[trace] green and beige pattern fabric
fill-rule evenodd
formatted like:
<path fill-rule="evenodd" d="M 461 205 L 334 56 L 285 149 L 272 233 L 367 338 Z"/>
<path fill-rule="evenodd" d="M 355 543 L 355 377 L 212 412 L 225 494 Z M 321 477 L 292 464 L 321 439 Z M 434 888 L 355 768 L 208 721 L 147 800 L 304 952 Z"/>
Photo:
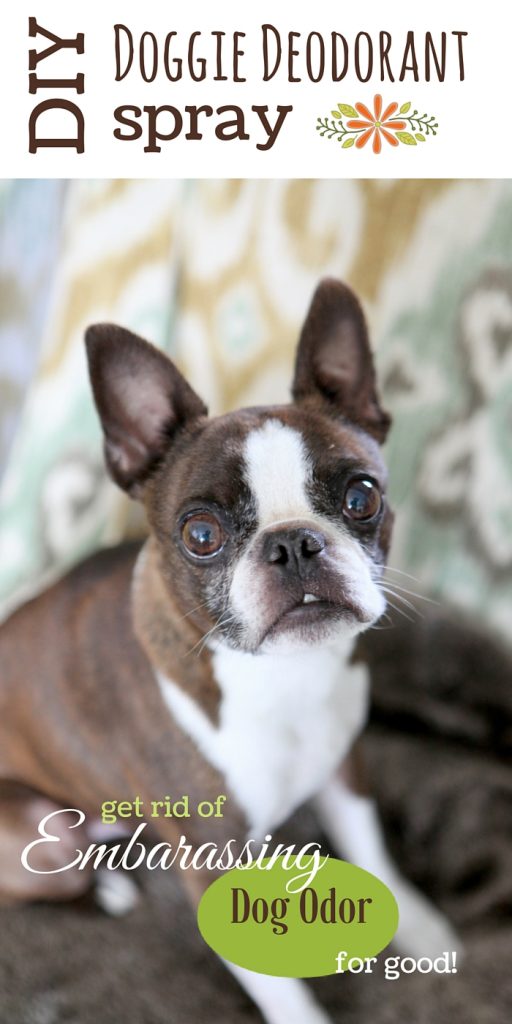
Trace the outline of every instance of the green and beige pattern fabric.
<path fill-rule="evenodd" d="M 171 352 L 214 411 L 286 398 L 298 328 L 318 277 L 330 273 L 346 279 L 361 295 L 370 321 L 384 395 L 395 421 L 387 449 L 397 521 L 391 564 L 417 578 L 410 586 L 470 610 L 508 636 L 512 605 L 512 184 L 498 181 L 221 181 L 72 182 L 68 188 L 60 254 L 44 326 L 39 365 L 31 385 L 0 492 L 0 595 L 4 609 L 90 549 L 143 529 L 127 502 L 104 477 L 99 433 L 86 380 L 82 338 L 86 323 L 112 318 L 142 333 Z"/>

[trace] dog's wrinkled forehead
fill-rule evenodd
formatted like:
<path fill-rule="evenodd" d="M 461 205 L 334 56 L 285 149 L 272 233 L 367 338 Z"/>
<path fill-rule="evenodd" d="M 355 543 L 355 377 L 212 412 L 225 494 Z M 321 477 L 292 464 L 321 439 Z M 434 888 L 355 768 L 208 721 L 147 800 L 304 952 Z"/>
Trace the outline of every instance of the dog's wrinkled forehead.
<path fill-rule="evenodd" d="M 250 431 L 245 441 L 243 452 L 243 475 L 255 504 L 258 526 L 264 528 L 282 521 L 310 518 L 316 514 L 329 515 L 336 511 L 336 496 L 342 487 L 347 474 L 360 471 L 370 474 L 385 485 L 385 469 L 377 445 L 353 428 L 292 409 L 282 416 L 271 415 L 258 427 Z"/>
<path fill-rule="evenodd" d="M 183 458 L 170 460 L 168 478 L 175 510 L 193 503 L 210 502 L 231 513 L 245 529 L 263 528 L 282 521 L 310 517 L 315 514 L 329 514 L 335 502 L 337 487 L 341 489 L 346 473 L 364 471 L 384 483 L 385 472 L 378 445 L 357 429 L 309 410 L 285 406 L 241 411 L 209 421 L 183 451 Z"/>

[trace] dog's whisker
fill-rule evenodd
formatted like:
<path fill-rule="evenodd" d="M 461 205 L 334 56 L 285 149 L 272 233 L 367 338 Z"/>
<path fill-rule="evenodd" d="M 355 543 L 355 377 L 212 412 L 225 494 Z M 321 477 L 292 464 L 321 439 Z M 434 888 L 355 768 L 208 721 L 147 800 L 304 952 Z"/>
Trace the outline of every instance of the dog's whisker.
<path fill-rule="evenodd" d="M 375 568 L 386 571 L 395 573 L 405 577 L 415 582 L 420 583 L 421 581 L 419 578 L 409 573 L 391 566 L 388 564 L 380 564 L 376 563 Z"/>
<path fill-rule="evenodd" d="M 202 653 L 203 649 L 207 642 L 221 626 L 226 626 L 237 620 L 235 616 L 231 616 L 221 622 L 217 623 L 217 624 L 204 639 L 197 656 Z"/>
<path fill-rule="evenodd" d="M 195 652 L 199 648 L 197 655 L 198 657 L 202 652 L 205 645 L 210 637 L 221 627 L 227 625 L 235 619 L 236 616 L 223 613 L 218 620 L 196 643 L 184 656 L 187 657 Z"/>
<path fill-rule="evenodd" d="M 197 657 L 201 654 L 205 644 L 215 631 L 221 626 L 221 622 L 217 622 L 214 626 L 209 629 L 206 633 L 202 635 L 195 645 L 186 653 L 185 658 L 197 651 Z"/>
<path fill-rule="evenodd" d="M 440 603 L 434 599 L 405 587 L 400 583 L 393 579 L 389 580 L 384 576 L 376 580 L 375 581 L 378 586 L 385 584 L 392 586 L 397 591 L 422 601 L 426 602 L 435 606 L 439 606 Z"/>
<path fill-rule="evenodd" d="M 184 615 L 180 617 L 178 621 L 182 621 L 187 618 L 195 612 L 203 608 L 208 606 L 208 601 L 204 601 L 188 611 Z"/>
<path fill-rule="evenodd" d="M 232 616 L 222 621 L 219 621 L 204 637 L 201 643 L 201 645 L 197 653 L 197 657 L 201 654 L 208 640 L 212 638 L 216 631 L 222 626 L 228 625 L 233 620 L 233 616 Z"/>
<path fill-rule="evenodd" d="M 384 583 L 390 583 L 396 590 L 400 592 L 408 595 L 436 606 L 438 606 L 439 602 L 429 597 L 407 588 L 398 583 L 394 580 L 388 580 L 384 579 Z"/>
<path fill-rule="evenodd" d="M 422 611 L 416 605 L 411 602 L 400 593 L 395 590 L 391 587 L 381 587 L 382 592 L 390 595 L 399 602 L 400 605 L 409 609 L 414 617 L 422 619 L 425 617 Z"/>
<path fill-rule="evenodd" d="M 384 585 L 380 585 L 379 588 L 383 593 L 389 594 L 394 597 L 413 612 L 419 614 L 419 610 L 406 598 L 402 594 L 398 592 L 392 587 Z"/>
<path fill-rule="evenodd" d="M 389 606 L 399 614 L 400 614 L 410 622 L 414 622 L 414 618 L 410 615 L 408 615 L 401 606 L 394 604 L 387 596 L 386 601 Z"/>
<path fill-rule="evenodd" d="M 185 653 L 184 657 L 188 657 L 195 652 L 202 642 L 207 640 L 210 635 L 217 629 L 220 623 L 216 623 L 213 627 L 200 637 L 196 644 Z M 197 653 L 200 654 L 201 650 Z"/>
<path fill-rule="evenodd" d="M 387 611 L 384 611 L 378 620 L 376 624 L 368 628 L 378 630 L 384 630 L 394 628 L 395 624 Z M 387 620 L 388 625 L 379 625 L 383 620 Z"/>

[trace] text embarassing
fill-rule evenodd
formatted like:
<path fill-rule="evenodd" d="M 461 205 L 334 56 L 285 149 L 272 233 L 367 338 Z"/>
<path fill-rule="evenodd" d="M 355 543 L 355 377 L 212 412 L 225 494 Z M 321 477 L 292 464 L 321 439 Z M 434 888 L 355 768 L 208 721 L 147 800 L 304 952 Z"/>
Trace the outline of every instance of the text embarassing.
<path fill-rule="evenodd" d="M 269 857 L 269 851 L 273 836 L 266 835 L 263 844 L 249 838 L 243 845 L 234 840 L 228 840 L 222 848 L 212 841 L 193 848 L 183 834 L 175 847 L 166 841 L 147 846 L 139 840 L 147 828 L 147 823 L 142 821 L 126 844 L 91 843 L 85 850 L 76 849 L 76 855 L 66 864 L 55 869 L 42 870 L 35 867 L 37 850 L 44 844 L 60 842 L 60 836 L 50 832 L 52 820 L 61 815 L 71 815 L 67 829 L 72 829 L 84 824 L 86 816 L 82 810 L 70 808 L 52 812 L 44 817 L 38 827 L 39 838 L 34 840 L 25 847 L 21 856 L 21 862 L 24 868 L 33 874 L 56 874 L 75 868 L 82 870 L 91 865 L 95 870 L 99 868 L 134 870 L 144 865 L 148 870 L 178 868 L 182 870 L 208 870 L 225 871 L 235 868 L 246 870 L 257 868 L 269 871 L 278 859 L 284 872 L 297 872 L 288 877 L 286 890 L 295 893 L 300 892 L 311 883 L 329 858 L 320 854 L 320 844 L 311 841 L 298 849 L 295 843 L 288 846 L 278 843 Z"/>

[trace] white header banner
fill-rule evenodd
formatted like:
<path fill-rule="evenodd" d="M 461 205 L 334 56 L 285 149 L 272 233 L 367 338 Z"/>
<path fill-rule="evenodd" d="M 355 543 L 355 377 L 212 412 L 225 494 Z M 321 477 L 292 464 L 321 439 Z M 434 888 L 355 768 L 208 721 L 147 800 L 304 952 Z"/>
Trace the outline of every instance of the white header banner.
<path fill-rule="evenodd" d="M 103 4 L 49 0 L 20 1 L 15 5 L 3 4 L 0 16 L 0 175 L 6 177 L 510 177 L 512 155 L 508 117 L 512 71 L 510 56 L 511 17 L 507 3 L 489 0 L 483 5 L 455 0 L 433 0 L 427 5 L 369 0 L 352 4 L 323 0 L 301 5 L 285 2 L 250 4 L 196 0 L 188 4 L 149 0 L 107 0 Z"/>

